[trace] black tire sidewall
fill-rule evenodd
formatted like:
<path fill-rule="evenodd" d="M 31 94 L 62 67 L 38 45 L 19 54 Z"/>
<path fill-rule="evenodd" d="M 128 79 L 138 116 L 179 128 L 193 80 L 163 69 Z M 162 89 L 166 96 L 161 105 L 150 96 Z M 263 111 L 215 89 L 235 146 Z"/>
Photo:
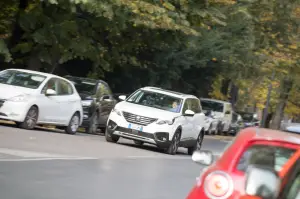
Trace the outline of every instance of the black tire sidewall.
<path fill-rule="evenodd" d="M 97 132 L 97 127 L 95 131 L 96 132 L 92 132 L 93 129 L 92 126 L 96 116 L 97 120 L 98 120 L 98 116 L 96 111 L 92 116 L 90 121 L 89 126 L 87 129 L 87 132 L 90 134 L 96 134 Z"/>
<path fill-rule="evenodd" d="M 28 111 L 23 122 L 19 123 L 16 124 L 21 128 L 30 130 L 35 128 L 36 125 L 38 120 L 39 114 L 38 108 L 35 106 L 31 106 Z M 27 117 L 29 113 L 32 109 L 35 109 L 37 113 L 35 124 L 33 127 L 28 127 L 27 122 Z"/>
<path fill-rule="evenodd" d="M 80 115 L 78 113 L 74 113 L 71 118 L 69 122 L 69 124 L 66 128 L 66 132 L 69 134 L 73 134 L 72 135 L 76 134 L 76 133 L 78 129 L 78 127 L 75 132 L 73 130 L 72 132 L 71 126 L 71 122 L 74 117 L 77 116 L 79 117 L 79 121 L 80 119 Z"/>

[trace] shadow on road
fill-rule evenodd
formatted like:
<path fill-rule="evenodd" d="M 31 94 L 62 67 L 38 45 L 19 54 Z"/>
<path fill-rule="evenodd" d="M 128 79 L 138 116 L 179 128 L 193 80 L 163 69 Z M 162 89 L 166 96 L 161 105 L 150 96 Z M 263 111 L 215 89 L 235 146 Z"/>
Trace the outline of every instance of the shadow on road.
<path fill-rule="evenodd" d="M 130 143 L 124 143 L 120 142 L 119 144 L 125 146 L 134 148 L 143 150 L 150 151 L 158 153 L 164 153 L 163 149 L 158 148 L 155 146 L 150 145 L 146 144 L 145 144 L 141 146 L 139 146 L 133 143 L 132 144 Z M 189 155 L 185 153 L 180 150 L 181 151 L 177 151 L 177 154 L 181 155 L 185 155 L 187 156 Z M 179 149 L 181 149 L 180 147 Z"/>

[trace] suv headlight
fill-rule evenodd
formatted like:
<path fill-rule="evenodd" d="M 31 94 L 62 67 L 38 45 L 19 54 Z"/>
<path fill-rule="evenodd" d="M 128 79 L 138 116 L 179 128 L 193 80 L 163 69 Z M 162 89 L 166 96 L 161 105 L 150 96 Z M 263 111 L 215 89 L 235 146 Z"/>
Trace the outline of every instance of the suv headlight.
<path fill-rule="evenodd" d="M 121 116 L 121 114 L 122 116 L 121 111 L 117 110 L 119 109 L 114 108 L 113 107 L 112 112 L 115 112 L 117 115 Z"/>
<path fill-rule="evenodd" d="M 91 105 L 93 101 L 94 100 L 85 100 L 81 101 L 82 106 L 87 107 L 91 106 Z"/>
<path fill-rule="evenodd" d="M 175 119 L 175 118 L 171 120 L 159 120 L 158 119 L 157 124 L 161 125 L 165 124 L 172 125 L 174 123 Z"/>
<path fill-rule="evenodd" d="M 8 100 L 8 101 L 19 102 L 24 102 L 28 101 L 29 95 L 21 94 L 23 95 L 20 95 L 13 97 L 9 99 Z"/>

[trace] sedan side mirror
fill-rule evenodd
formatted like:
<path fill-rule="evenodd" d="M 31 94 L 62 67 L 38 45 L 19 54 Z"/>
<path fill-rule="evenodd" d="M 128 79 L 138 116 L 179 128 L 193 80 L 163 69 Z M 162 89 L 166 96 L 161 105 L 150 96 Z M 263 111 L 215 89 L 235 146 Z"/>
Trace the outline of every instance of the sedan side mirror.
<path fill-rule="evenodd" d="M 192 156 L 192 160 L 197 163 L 205 166 L 208 166 L 212 164 L 214 159 L 213 156 L 212 152 L 210 151 L 202 150 L 200 151 L 194 151 L 193 155 Z"/>
<path fill-rule="evenodd" d="M 255 165 L 251 165 L 247 170 L 246 175 L 246 194 L 250 196 L 254 196 L 259 197 L 263 199 L 275 199 L 278 197 L 281 183 L 280 179 L 277 172 L 275 170 L 265 167 Z"/>
<path fill-rule="evenodd" d="M 191 116 L 191 117 L 195 115 L 195 112 L 191 110 L 187 110 L 184 112 L 184 116 Z"/>
<path fill-rule="evenodd" d="M 47 89 L 45 93 L 46 96 L 50 96 L 57 95 L 57 92 L 55 90 L 51 89 Z"/>
<path fill-rule="evenodd" d="M 122 101 L 126 100 L 126 96 L 124 95 L 120 95 L 118 98 Z"/>

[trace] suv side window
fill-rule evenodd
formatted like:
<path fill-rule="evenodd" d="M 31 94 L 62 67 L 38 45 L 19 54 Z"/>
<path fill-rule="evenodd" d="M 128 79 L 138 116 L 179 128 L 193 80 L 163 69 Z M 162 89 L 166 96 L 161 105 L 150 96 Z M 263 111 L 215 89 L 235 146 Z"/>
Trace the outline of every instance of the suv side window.
<path fill-rule="evenodd" d="M 103 83 L 100 82 L 97 87 L 97 91 L 96 96 L 97 94 L 97 98 L 108 95 L 110 95 L 108 96 L 112 95 L 112 94 L 109 87 Z"/>
<path fill-rule="evenodd" d="M 184 114 L 186 110 L 190 109 L 190 103 L 191 105 L 190 99 L 186 99 L 183 106 L 182 113 L 183 114 Z"/>
<path fill-rule="evenodd" d="M 289 159 L 295 152 L 295 149 L 292 149 L 283 147 L 268 145 L 264 145 L 254 144 L 245 150 L 240 159 L 237 165 L 236 169 L 240 171 L 245 172 L 247 169 L 249 165 L 254 165 L 252 164 L 270 167 L 277 171 L 280 171 L 282 167 Z"/>
<path fill-rule="evenodd" d="M 201 108 L 200 101 L 196 99 L 190 99 L 191 103 L 191 105 L 190 109 L 196 113 L 197 115 L 197 113 L 201 113 Z"/>

